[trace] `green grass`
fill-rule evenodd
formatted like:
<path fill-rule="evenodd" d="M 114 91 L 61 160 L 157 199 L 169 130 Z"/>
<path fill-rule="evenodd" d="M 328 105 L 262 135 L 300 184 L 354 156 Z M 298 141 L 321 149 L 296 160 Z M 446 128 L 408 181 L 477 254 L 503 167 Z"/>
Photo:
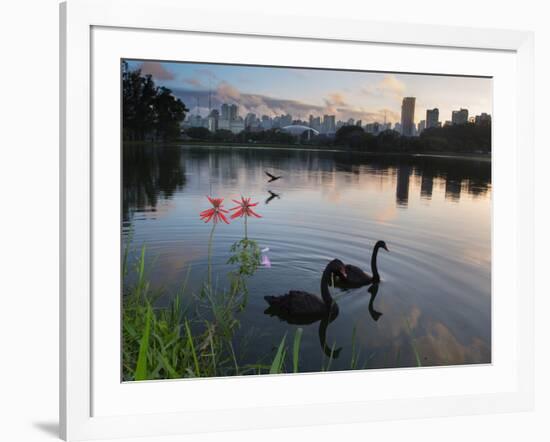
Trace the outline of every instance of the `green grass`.
<path fill-rule="evenodd" d="M 277 353 L 270 364 L 239 365 L 234 349 L 235 334 L 240 325 L 236 315 L 242 308 L 242 293 L 234 291 L 218 291 L 213 285 L 205 284 L 200 293 L 194 296 L 196 311 L 191 313 L 184 308 L 182 299 L 186 293 L 186 279 L 180 291 L 168 307 L 158 308 L 153 305 L 162 293 L 152 292 L 147 277 L 146 253 L 144 246 L 134 267 L 129 268 L 126 259 L 123 265 L 123 271 L 125 275 L 131 272 L 135 275 L 135 284 L 125 287 L 122 317 L 123 351 L 123 381 L 242 375 L 252 374 L 285 373 L 285 362 L 288 352 L 285 346 L 286 335 L 279 344 Z M 302 329 L 298 329 L 295 335 L 293 350 L 293 366 L 295 373 L 298 369 L 299 353 Z"/>
<path fill-rule="evenodd" d="M 241 364 L 234 349 L 239 348 L 242 354 L 244 340 L 237 341 L 236 334 L 240 327 L 238 315 L 242 310 L 247 292 L 241 289 L 245 279 L 238 284 L 232 284 L 230 290 L 217 290 L 216 284 L 205 283 L 198 294 L 188 293 L 187 284 L 190 268 L 180 289 L 168 306 L 161 308 L 154 306 L 163 292 L 152 290 L 148 279 L 146 250 L 143 246 L 136 263 L 132 266 L 127 266 L 128 252 L 124 252 L 123 275 L 132 275 L 133 285 L 125 281 L 122 307 L 122 377 L 127 381 L 245 375 L 292 373 L 300 373 L 302 328 L 297 328 L 288 349 L 286 333 L 279 341 L 274 355 L 267 347 L 264 356 L 251 364 Z M 365 369 L 375 354 L 362 358 L 357 347 L 357 328 L 354 326 L 351 341 L 351 354 L 348 369 Z M 330 355 L 324 355 L 318 371 L 330 371 L 339 350 L 335 352 L 336 342 L 330 348 Z M 411 337 L 411 343 L 417 364 L 422 365 L 408 322 L 406 327 Z M 184 300 L 190 300 L 194 310 L 184 305 Z"/>
<path fill-rule="evenodd" d="M 269 373 L 274 374 L 283 373 L 283 367 L 286 354 L 286 350 L 284 346 L 286 337 L 286 334 L 285 334 L 279 345 L 274 359 L 271 365 Z"/>
<path fill-rule="evenodd" d="M 303 329 L 302 328 L 298 328 L 295 334 L 293 346 L 293 371 L 294 373 L 298 373 L 299 361 L 299 355 L 301 338 L 303 333 Z"/>

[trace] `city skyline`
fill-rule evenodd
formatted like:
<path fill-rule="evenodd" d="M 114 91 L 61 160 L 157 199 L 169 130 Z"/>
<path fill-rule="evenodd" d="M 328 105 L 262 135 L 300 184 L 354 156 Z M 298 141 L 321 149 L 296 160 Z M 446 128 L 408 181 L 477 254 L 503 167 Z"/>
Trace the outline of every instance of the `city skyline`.
<path fill-rule="evenodd" d="M 439 118 L 442 123 L 452 120 L 452 112 L 467 107 L 471 116 L 486 113 L 492 114 L 492 84 L 489 78 L 370 72 L 322 70 L 318 69 L 268 67 L 195 63 L 128 60 L 130 69 L 140 68 L 143 73 L 152 75 L 158 85 L 170 88 L 176 96 L 182 100 L 190 110 L 189 114 L 207 116 L 210 109 L 220 109 L 223 103 L 238 104 L 240 115 L 244 116 L 248 113 L 254 113 L 259 117 L 266 115 L 272 117 L 289 114 L 295 119 L 307 121 L 311 116 L 335 115 L 337 120 L 361 120 L 364 124 L 378 122 L 400 123 L 403 97 L 417 97 L 413 123 L 417 124 L 426 119 L 426 110 L 434 108 L 439 108 Z"/>
<path fill-rule="evenodd" d="M 211 133 L 222 129 L 238 134 L 243 131 L 257 132 L 263 130 L 282 129 L 296 136 L 300 136 L 309 129 L 315 134 L 334 136 L 339 128 L 346 126 L 356 126 L 373 135 L 377 135 L 387 130 L 393 130 L 406 137 L 413 137 L 418 136 L 426 129 L 473 123 L 477 126 L 491 124 L 491 115 L 484 112 L 478 115 L 470 115 L 468 109 L 463 108 L 452 111 L 452 120 L 439 121 L 439 108 L 427 109 L 425 119 L 415 124 L 414 120 L 416 97 L 403 97 L 401 112 L 401 121 L 394 124 L 390 122 L 379 122 L 367 123 L 351 118 L 345 121 L 339 120 L 333 115 L 314 116 L 310 114 L 309 118 L 305 120 L 297 119 L 290 114 L 286 114 L 270 117 L 266 115 L 260 116 L 250 112 L 246 116 L 240 115 L 238 103 L 222 103 L 220 109 L 211 107 L 207 117 L 192 113 L 188 113 L 183 124 L 183 129 L 196 128 L 207 128 Z"/>

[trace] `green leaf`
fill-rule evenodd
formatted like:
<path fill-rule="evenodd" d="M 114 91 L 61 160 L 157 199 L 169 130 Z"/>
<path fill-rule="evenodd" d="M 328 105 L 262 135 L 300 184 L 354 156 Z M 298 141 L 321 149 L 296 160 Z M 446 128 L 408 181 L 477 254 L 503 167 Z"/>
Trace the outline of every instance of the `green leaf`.
<path fill-rule="evenodd" d="M 134 375 L 135 381 L 147 379 L 147 356 L 149 345 L 150 330 L 152 317 L 152 311 L 150 306 L 148 306 L 146 315 L 145 328 L 144 333 L 140 341 L 140 345 L 138 358 L 136 368 Z"/>
<path fill-rule="evenodd" d="M 162 355 L 160 355 L 163 364 L 165 369 L 168 373 L 170 377 L 171 378 L 176 379 L 179 377 L 179 373 L 174 369 L 166 357 Z"/>
<path fill-rule="evenodd" d="M 286 337 L 286 333 L 282 339 L 280 343 L 276 354 L 271 366 L 269 373 L 272 374 L 277 374 L 281 372 L 282 366 L 284 359 L 284 346 Z"/>
<path fill-rule="evenodd" d="M 298 371 L 299 355 L 300 343 L 303 332 L 303 328 L 298 328 L 296 331 L 294 338 L 293 349 L 293 369 L 294 373 L 297 373 Z"/>
<path fill-rule="evenodd" d="M 195 376 L 200 376 L 201 371 L 199 365 L 193 342 L 192 336 L 187 319 L 185 322 L 185 326 L 188 339 L 188 344 L 191 350 L 192 355 L 195 367 Z"/>

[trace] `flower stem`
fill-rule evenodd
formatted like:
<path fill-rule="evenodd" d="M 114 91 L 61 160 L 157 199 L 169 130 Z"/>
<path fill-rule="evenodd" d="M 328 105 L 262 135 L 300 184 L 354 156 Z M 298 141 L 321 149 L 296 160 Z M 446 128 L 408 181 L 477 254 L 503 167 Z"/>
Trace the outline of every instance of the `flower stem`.
<path fill-rule="evenodd" d="M 247 230 L 247 222 L 248 216 L 245 215 L 245 219 L 244 223 L 245 229 L 245 237 L 246 241 L 248 239 Z"/>
<path fill-rule="evenodd" d="M 212 279 L 211 264 L 212 246 L 214 231 L 215 231 L 216 223 L 213 223 L 209 238 L 208 249 L 208 281 L 209 289 L 211 286 L 211 277 Z"/>

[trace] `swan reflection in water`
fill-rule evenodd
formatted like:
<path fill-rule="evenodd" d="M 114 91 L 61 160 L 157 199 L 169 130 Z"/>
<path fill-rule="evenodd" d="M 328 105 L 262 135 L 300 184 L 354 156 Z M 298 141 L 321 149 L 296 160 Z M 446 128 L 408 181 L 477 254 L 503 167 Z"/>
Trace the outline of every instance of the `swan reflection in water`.
<path fill-rule="evenodd" d="M 282 321 L 295 325 L 310 325 L 320 321 L 318 333 L 320 345 L 325 355 L 330 358 L 337 359 L 342 349 L 341 347 L 335 349 L 327 345 L 326 340 L 328 325 L 338 317 L 339 311 L 338 309 L 334 309 L 329 313 L 322 317 L 312 317 L 308 318 L 295 316 L 290 315 L 274 307 L 270 306 L 263 312 L 266 314 L 272 316 L 277 316 Z"/>
<path fill-rule="evenodd" d="M 290 324 L 303 325 L 310 325 L 320 320 L 319 331 L 319 336 L 321 347 L 326 355 L 333 358 L 337 358 L 340 352 L 341 348 L 334 350 L 327 346 L 326 341 L 326 332 L 328 325 L 339 315 L 339 310 L 338 306 L 330 294 L 329 283 L 333 276 L 346 277 L 344 264 L 338 259 L 332 261 L 326 266 L 321 279 L 321 298 L 316 295 L 302 291 L 292 290 L 285 294 L 280 296 L 266 296 L 265 299 L 270 306 L 263 313 L 273 316 L 278 316 L 281 320 Z"/>
<path fill-rule="evenodd" d="M 374 309 L 374 301 L 378 293 L 379 285 L 379 283 L 375 283 L 370 286 L 368 290 L 370 294 L 370 298 L 368 306 L 368 310 L 370 315 L 375 322 L 379 320 L 380 316 L 384 314 Z"/>

